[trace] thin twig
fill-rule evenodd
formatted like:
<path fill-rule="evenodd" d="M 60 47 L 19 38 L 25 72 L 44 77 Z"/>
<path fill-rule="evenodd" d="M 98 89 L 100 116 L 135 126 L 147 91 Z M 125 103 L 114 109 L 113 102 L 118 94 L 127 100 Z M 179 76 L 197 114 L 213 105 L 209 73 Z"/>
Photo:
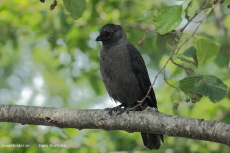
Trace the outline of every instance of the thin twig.
<path fill-rule="evenodd" d="M 179 67 L 184 69 L 187 73 L 189 73 L 193 75 L 195 74 L 193 70 L 189 68 L 184 67 L 181 65 L 173 61 L 172 57 L 171 60 L 170 58 L 171 62 Z"/>
<path fill-rule="evenodd" d="M 202 18 L 198 21 L 196 22 L 199 23 L 196 28 L 190 36 L 178 47 L 176 54 L 178 54 L 178 53 L 182 46 L 184 46 L 184 44 L 188 42 L 194 35 L 197 31 L 200 26 L 203 22 L 203 21 L 207 16 L 220 2 L 219 0 L 217 3 L 210 8 L 208 10 Z M 182 28 L 183 30 L 181 32 L 186 28 L 188 24 L 187 24 Z M 196 13 L 193 15 L 198 15 Z M 193 20 L 194 18 L 196 16 L 193 16 Z M 205 7 L 207 5 L 206 3 Z M 189 21 L 191 22 L 190 19 Z"/>
<path fill-rule="evenodd" d="M 170 57 L 170 58 L 168 58 L 164 66 L 162 67 L 160 71 L 158 71 L 157 75 L 155 77 L 153 82 L 149 88 L 149 89 L 147 93 L 144 98 L 140 101 L 139 102 L 139 103 L 143 103 L 143 102 L 148 96 L 151 90 L 151 89 L 155 83 L 156 80 L 160 73 L 164 70 L 170 59 L 172 57 L 176 48 L 174 46 L 173 52 L 171 52 Z"/>
<path fill-rule="evenodd" d="M 145 41 L 144 40 L 146 36 L 146 33 L 149 32 L 154 33 L 158 33 L 158 31 L 148 30 L 147 29 L 144 33 L 144 36 L 141 41 Z"/>
<path fill-rule="evenodd" d="M 179 37 L 178 42 L 174 47 L 169 57 L 166 61 L 164 65 L 160 70 L 155 77 L 153 82 L 149 88 L 148 92 L 147 93 L 144 98 L 140 101 L 139 102 L 141 105 L 143 102 L 148 96 L 151 90 L 151 89 L 155 83 L 157 78 L 162 71 L 166 69 L 165 68 L 167 65 L 170 59 L 172 62 L 172 57 L 173 55 L 178 53 L 180 49 L 187 41 L 193 37 L 196 32 L 201 24 L 202 24 L 203 20 L 207 17 L 207 15 L 221 2 L 219 1 L 213 5 L 213 7 L 208 9 L 208 10 L 200 21 L 197 27 L 190 37 L 185 40 L 178 48 L 177 47 L 181 38 L 182 34 L 182 33 L 184 30 L 193 20 L 201 11 L 205 9 L 205 7 L 213 0 L 207 0 L 205 4 L 205 1 L 202 6 L 196 11 L 194 15 L 193 15 L 185 26 L 178 30 L 176 31 L 180 32 L 180 33 Z M 144 35 L 144 39 L 143 37 L 142 42 L 145 38 L 145 36 L 146 32 L 150 32 L 152 30 L 146 30 Z M 153 31 L 151 32 L 157 33 L 159 32 Z M 177 50 L 177 52 L 175 53 L 175 52 L 176 48 Z M 176 65 L 180 65 L 178 64 L 176 64 Z M 181 68 L 183 68 L 182 65 Z M 185 70 L 187 69 L 185 68 L 184 68 Z M 175 61 L 174 63 L 175 65 Z"/>
<path fill-rule="evenodd" d="M 185 26 L 178 30 L 176 31 L 181 32 L 183 32 L 186 27 L 191 23 L 189 22 L 192 22 L 195 17 L 203 10 L 205 9 L 205 7 L 213 0 L 207 0 L 205 4 L 205 1 L 203 4 L 194 14 L 189 20 Z"/>
<path fill-rule="evenodd" d="M 164 79 L 167 84 L 173 88 L 175 88 L 177 91 L 179 95 L 180 101 L 183 100 L 181 97 L 179 88 L 178 88 L 174 86 L 168 82 L 165 74 L 165 68 L 163 71 Z"/>

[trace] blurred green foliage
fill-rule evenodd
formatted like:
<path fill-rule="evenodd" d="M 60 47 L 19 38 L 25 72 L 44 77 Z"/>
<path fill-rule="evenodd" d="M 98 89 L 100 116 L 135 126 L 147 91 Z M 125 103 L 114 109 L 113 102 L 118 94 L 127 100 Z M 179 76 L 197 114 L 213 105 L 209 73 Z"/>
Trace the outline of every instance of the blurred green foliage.
<path fill-rule="evenodd" d="M 0 104 L 10 104 L 82 109 L 103 108 L 115 105 L 109 99 L 101 79 L 99 69 L 99 52 L 101 44 L 94 41 L 101 27 L 107 23 L 121 24 L 126 31 L 129 41 L 135 45 L 144 57 L 152 81 L 157 72 L 164 64 L 172 48 L 168 45 L 164 50 L 159 51 L 155 43 L 157 34 L 148 33 L 142 47 L 137 47 L 136 42 L 142 39 L 145 30 L 154 30 L 155 27 L 152 20 L 136 20 L 138 13 L 146 10 L 155 9 L 159 10 L 167 6 L 178 5 L 184 1 L 154 1 L 150 0 L 136 1 L 124 1 L 86 0 L 86 9 L 81 18 L 75 21 L 65 9 L 62 1 L 58 1 L 58 5 L 53 11 L 49 10 L 50 1 L 43 3 L 36 1 L 0 0 Z M 21 152 L 26 153 L 39 152 L 52 152 L 57 151 L 61 153 L 80 152 L 89 153 L 125 151 L 134 152 L 140 151 L 151 152 L 144 147 L 139 133 L 129 133 L 122 131 L 87 130 L 63 129 L 52 127 L 25 125 L 10 123 L 0 123 L 0 152 Z M 230 51 L 229 37 L 230 11 L 225 3 L 216 8 L 205 20 L 194 38 L 210 38 L 220 46 L 220 51 L 217 55 L 206 62 L 203 67 L 203 73 L 207 75 L 214 75 L 221 79 L 226 85 L 230 85 L 229 59 Z M 154 87 L 157 96 L 159 109 L 162 113 L 208 120 L 215 120 L 230 124 L 229 98 L 230 99 L 229 91 L 223 100 L 215 104 L 210 102 L 208 98 L 204 98 L 198 103 L 192 103 L 180 102 L 178 110 L 173 108 L 174 104 L 180 100 L 177 91 L 166 84 L 160 75 Z M 164 136 L 165 142 L 157 152 L 178 153 L 190 152 L 215 153 L 229 153 L 229 148 L 224 145 L 211 142 Z M 170 62 L 166 68 L 166 73 L 168 80 L 172 85 L 177 86 L 182 78 L 186 77 L 186 73 L 180 68 Z M 202 1 L 194 0 L 191 8 L 183 7 L 187 12 L 184 16 L 193 14 L 200 5 Z M 193 23 L 186 30 L 181 40 L 185 40 L 197 24 Z M 49 147 L 39 147 L 39 144 L 65 144 L 66 147 L 55 148 Z M 2 144 L 29 144 L 29 147 L 3 147 Z M 194 39 L 181 48 L 181 52 L 193 45 Z M 186 66 L 192 66 L 181 61 L 175 57 L 175 61 Z M 195 19 L 199 20 L 201 15 Z M 182 94 L 183 99 L 187 97 Z"/>

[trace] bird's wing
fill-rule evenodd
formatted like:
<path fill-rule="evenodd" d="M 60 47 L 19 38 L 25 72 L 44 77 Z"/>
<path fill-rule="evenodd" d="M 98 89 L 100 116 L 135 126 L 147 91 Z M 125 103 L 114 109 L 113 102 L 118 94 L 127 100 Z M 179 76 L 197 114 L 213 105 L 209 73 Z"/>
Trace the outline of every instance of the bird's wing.
<path fill-rule="evenodd" d="M 128 43 L 127 46 L 130 56 L 133 70 L 135 74 L 138 79 L 141 90 L 142 90 L 143 96 L 144 97 L 147 93 L 151 84 L 147 70 L 145 63 L 141 55 L 137 49 L 130 43 Z M 151 89 L 151 91 L 149 95 L 151 99 L 147 98 L 148 105 L 151 107 L 153 107 L 157 108 L 157 103 L 153 89 Z"/>

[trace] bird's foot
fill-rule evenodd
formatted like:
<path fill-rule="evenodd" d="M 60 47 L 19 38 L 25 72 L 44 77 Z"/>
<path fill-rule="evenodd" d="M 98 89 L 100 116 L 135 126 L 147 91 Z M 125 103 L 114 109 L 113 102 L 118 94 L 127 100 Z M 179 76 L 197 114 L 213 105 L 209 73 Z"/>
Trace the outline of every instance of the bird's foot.
<path fill-rule="evenodd" d="M 113 112 L 118 112 L 117 115 L 121 114 L 126 111 L 125 110 L 123 107 L 122 109 L 123 105 L 122 104 L 113 108 L 105 108 L 104 110 L 108 111 L 109 115 L 112 115 Z"/>

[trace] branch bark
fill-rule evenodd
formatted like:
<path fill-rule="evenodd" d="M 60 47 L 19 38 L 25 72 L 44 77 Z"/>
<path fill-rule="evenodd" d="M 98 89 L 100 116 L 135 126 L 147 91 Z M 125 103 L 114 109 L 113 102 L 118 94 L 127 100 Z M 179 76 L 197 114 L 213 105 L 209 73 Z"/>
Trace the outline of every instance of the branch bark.
<path fill-rule="evenodd" d="M 160 134 L 177 137 L 184 137 L 193 139 L 211 141 L 224 144 L 230 146 L 230 125 L 213 120 L 214 121 L 210 121 L 202 119 L 197 119 L 170 115 L 158 112 L 151 108 L 147 108 L 146 110 L 126 113 L 124 113 L 118 116 L 114 113 L 111 117 L 107 111 L 101 110 L 81 110 L 64 108 L 42 107 L 27 106 L 17 105 L 4 105 L 0 104 L 0 122 L 12 122 L 16 123 L 38 125 L 51 126 L 55 126 L 61 128 L 76 128 L 80 130 L 83 129 L 92 129 L 115 130 L 123 130 L 129 132 L 142 132 Z"/>

